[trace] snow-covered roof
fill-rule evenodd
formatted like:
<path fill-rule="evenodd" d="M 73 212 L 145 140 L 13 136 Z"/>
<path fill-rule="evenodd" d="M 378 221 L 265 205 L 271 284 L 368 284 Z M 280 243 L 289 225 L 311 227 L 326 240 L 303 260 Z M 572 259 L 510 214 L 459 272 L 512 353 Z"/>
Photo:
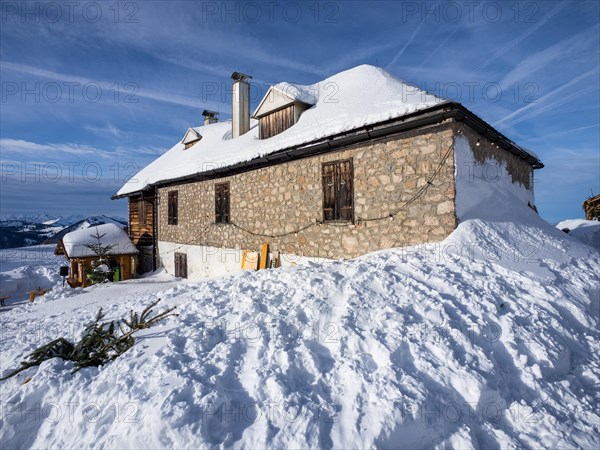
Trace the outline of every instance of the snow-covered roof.
<path fill-rule="evenodd" d="M 283 149 L 303 144 L 368 125 L 396 118 L 435 106 L 446 101 L 397 79 L 382 69 L 368 65 L 362 65 L 334 75 L 313 85 L 304 86 L 281 83 L 277 85 L 285 94 L 294 96 L 297 100 L 314 105 L 303 113 L 296 124 L 283 132 L 268 139 L 259 140 L 257 120 L 251 120 L 251 130 L 237 139 L 231 139 L 231 122 L 227 121 L 194 128 L 203 138 L 184 152 L 184 145 L 180 142 L 139 172 L 118 191 L 117 195 L 124 195 L 138 191 L 158 182 L 200 173 L 220 167 L 225 167 L 267 155 Z"/>
<path fill-rule="evenodd" d="M 63 246 L 68 257 L 88 257 L 97 255 L 87 245 L 99 243 L 95 236 L 98 234 L 101 236 L 100 242 L 103 246 L 112 245 L 108 253 L 109 255 L 132 254 L 136 254 L 138 251 L 123 229 L 114 223 L 110 223 L 78 230 L 68 233 L 62 238 Z"/>
<path fill-rule="evenodd" d="M 284 82 L 271 86 L 251 117 L 258 118 L 285 105 L 297 102 L 301 102 L 311 106 L 318 102 L 316 93 L 311 90 L 311 86 L 305 86 Z"/>

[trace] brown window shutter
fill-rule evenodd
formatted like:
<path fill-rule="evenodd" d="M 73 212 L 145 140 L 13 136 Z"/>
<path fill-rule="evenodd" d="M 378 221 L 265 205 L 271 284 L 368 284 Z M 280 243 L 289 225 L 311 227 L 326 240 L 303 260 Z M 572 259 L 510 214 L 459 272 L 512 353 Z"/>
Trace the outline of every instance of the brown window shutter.
<path fill-rule="evenodd" d="M 322 166 L 323 198 L 323 219 L 326 221 L 335 220 L 334 214 L 335 198 L 335 166 L 332 164 L 325 164 Z"/>
<path fill-rule="evenodd" d="M 324 163 L 322 167 L 323 185 L 323 221 L 353 221 L 353 170 L 352 159 L 347 160 L 339 161 L 328 163 Z"/>
<path fill-rule="evenodd" d="M 352 161 L 348 160 L 340 163 L 338 167 L 340 172 L 339 180 L 340 216 L 340 220 L 351 221 L 353 220 L 353 178 Z"/>
<path fill-rule="evenodd" d="M 230 223 L 230 186 L 229 181 L 225 183 L 220 183 L 215 185 L 215 223 Z"/>
<path fill-rule="evenodd" d="M 168 193 L 168 223 L 172 225 L 177 225 L 178 221 L 178 191 L 172 191 Z"/>
<path fill-rule="evenodd" d="M 173 206 L 173 211 L 174 209 L 173 216 L 173 224 L 176 225 L 178 224 L 178 191 L 174 191 L 173 200 L 174 205 Z"/>
<path fill-rule="evenodd" d="M 229 223 L 230 221 L 230 192 L 229 183 L 228 184 L 224 185 L 223 200 L 223 222 L 225 223 Z"/>
<path fill-rule="evenodd" d="M 170 193 L 169 192 L 168 199 L 168 205 L 167 203 L 168 209 L 168 223 L 171 224 L 172 222 L 172 202 Z"/>
<path fill-rule="evenodd" d="M 218 185 L 215 185 L 215 223 L 221 223 L 222 221 L 221 206 L 221 194 L 220 185 L 216 184 Z"/>

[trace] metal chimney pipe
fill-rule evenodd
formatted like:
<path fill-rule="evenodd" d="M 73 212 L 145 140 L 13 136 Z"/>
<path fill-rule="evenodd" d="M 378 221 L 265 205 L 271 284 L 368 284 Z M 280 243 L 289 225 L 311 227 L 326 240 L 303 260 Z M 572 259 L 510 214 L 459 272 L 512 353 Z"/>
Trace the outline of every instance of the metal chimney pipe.
<path fill-rule="evenodd" d="M 204 125 L 207 125 L 218 122 L 218 118 L 216 117 L 219 113 L 213 111 L 205 110 L 201 113 L 204 117 Z"/>
<path fill-rule="evenodd" d="M 231 76 L 233 81 L 232 90 L 232 137 L 236 138 L 248 132 L 250 128 L 250 103 L 249 88 L 250 86 L 248 80 L 252 78 L 251 76 L 238 72 L 234 72 Z"/>

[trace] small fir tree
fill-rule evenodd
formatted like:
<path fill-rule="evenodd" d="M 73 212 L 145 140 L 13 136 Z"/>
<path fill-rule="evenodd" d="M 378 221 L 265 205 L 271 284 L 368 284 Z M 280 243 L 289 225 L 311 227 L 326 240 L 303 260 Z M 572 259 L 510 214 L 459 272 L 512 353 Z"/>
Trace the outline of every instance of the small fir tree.
<path fill-rule="evenodd" d="M 95 235 L 89 235 L 97 241 L 91 244 L 86 244 L 85 246 L 90 249 L 99 257 L 91 262 L 92 268 L 88 271 L 86 275 L 91 284 L 103 283 L 111 281 L 113 278 L 113 271 L 110 267 L 109 263 L 110 251 L 114 246 L 114 244 L 103 245 L 101 241 L 106 234 L 105 232 L 101 236 L 97 228 Z"/>

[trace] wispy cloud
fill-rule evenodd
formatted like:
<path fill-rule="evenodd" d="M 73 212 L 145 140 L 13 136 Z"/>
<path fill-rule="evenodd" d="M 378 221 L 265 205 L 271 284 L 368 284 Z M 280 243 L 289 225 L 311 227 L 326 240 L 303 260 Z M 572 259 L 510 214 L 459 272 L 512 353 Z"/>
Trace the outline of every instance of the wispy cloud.
<path fill-rule="evenodd" d="M 91 156 L 103 158 L 114 158 L 115 154 L 104 150 L 85 145 L 71 143 L 53 144 L 41 144 L 19 139 L 0 139 L 0 146 L 3 154 L 12 153 L 22 155 L 26 154 L 31 155 L 46 155 L 59 153 L 77 156 Z"/>
<path fill-rule="evenodd" d="M 555 132 L 550 133 L 546 133 L 541 136 L 538 136 L 527 138 L 522 139 L 523 142 L 537 142 L 548 141 L 554 139 L 558 137 L 571 135 L 571 134 L 600 127 L 600 124 L 589 125 L 580 127 L 572 128 Z"/>
<path fill-rule="evenodd" d="M 570 0 L 564 0 L 557 5 L 536 24 L 509 42 L 499 50 L 495 52 L 475 70 L 479 73 L 499 58 L 536 31 L 543 26 L 553 17 L 568 4 L 570 3 Z"/>
<path fill-rule="evenodd" d="M 562 92 L 567 91 L 579 83 L 597 73 L 598 73 L 600 66 L 594 68 L 574 78 L 570 81 L 549 92 L 543 96 L 535 103 L 530 103 L 508 115 L 496 122 L 496 126 L 510 121 L 528 111 L 532 109 L 537 108 L 535 115 L 547 110 L 549 105 L 545 103 Z M 579 96 L 582 91 L 574 91 L 567 94 L 569 96 L 568 100 L 572 99 L 575 96 Z M 567 101 L 564 97 L 553 103 L 555 103 Z M 528 117 L 533 117 L 533 114 L 529 114 Z"/>
<path fill-rule="evenodd" d="M 35 156 L 41 159 L 48 156 L 67 155 L 82 157 L 100 158 L 114 160 L 120 157 L 134 157 L 153 156 L 163 153 L 164 149 L 159 149 L 147 147 L 137 148 L 133 148 L 122 146 L 118 146 L 110 148 L 100 148 L 83 144 L 71 143 L 47 143 L 43 144 L 20 139 L 0 139 L 0 146 L 3 155 L 13 154 L 23 157 L 24 155 Z"/>
<path fill-rule="evenodd" d="M 110 91 L 114 90 L 114 81 L 110 82 L 103 80 L 98 80 L 85 77 L 57 72 L 33 66 L 6 61 L 0 62 L 0 69 L 14 71 L 37 77 L 45 78 L 59 81 L 84 85 L 95 83 L 103 90 Z M 152 90 L 138 86 L 139 90 L 133 95 L 152 100 L 199 109 L 202 107 L 215 108 L 222 104 L 208 101 L 202 103 L 200 99 L 194 99 L 181 95 Z"/>
<path fill-rule="evenodd" d="M 595 47 L 596 50 L 589 50 L 595 53 L 597 49 L 599 26 L 595 25 L 569 38 L 563 40 L 555 44 L 540 51 L 534 53 L 524 59 L 508 73 L 503 78 L 499 83 L 503 89 L 507 88 L 514 83 L 525 79 L 535 73 L 540 71 L 552 63 L 563 59 L 565 54 L 581 54 L 589 47 Z"/>
<path fill-rule="evenodd" d="M 115 138 L 119 139 L 123 137 L 123 132 L 119 129 L 110 123 L 108 123 L 104 126 L 98 126 L 88 125 L 84 127 L 84 129 L 93 133 L 103 136 L 109 135 Z"/>
<path fill-rule="evenodd" d="M 433 51 L 428 53 L 426 58 L 421 62 L 421 64 L 414 69 L 415 72 L 418 71 L 423 68 L 428 61 L 436 54 L 437 54 L 440 49 L 444 47 L 449 40 L 460 30 L 461 30 L 461 27 L 457 26 L 455 26 L 452 32 L 447 35 L 447 36 Z"/>
<path fill-rule="evenodd" d="M 392 60 L 388 63 L 385 69 L 388 70 L 395 65 L 398 60 L 402 55 L 407 48 L 412 42 L 423 26 L 425 22 L 423 21 L 421 22 L 420 22 L 418 26 L 413 32 L 408 40 L 402 47 L 395 55 Z"/>

